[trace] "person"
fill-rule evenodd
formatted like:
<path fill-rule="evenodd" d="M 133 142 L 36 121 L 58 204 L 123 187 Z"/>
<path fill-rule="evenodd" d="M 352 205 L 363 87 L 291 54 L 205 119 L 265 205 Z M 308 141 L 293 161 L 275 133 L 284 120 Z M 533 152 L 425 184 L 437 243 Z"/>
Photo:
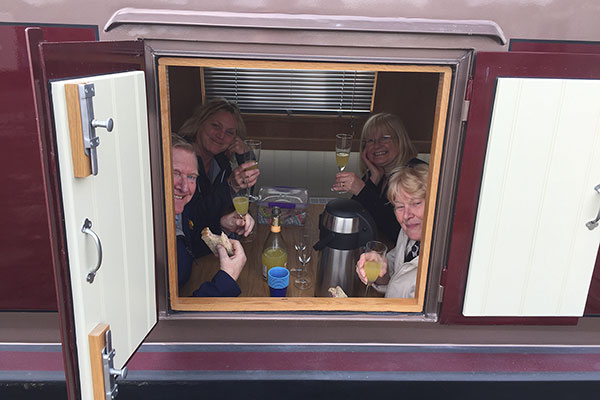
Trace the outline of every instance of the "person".
<path fill-rule="evenodd" d="M 372 286 L 381 293 L 385 293 L 385 297 L 414 298 L 415 292 L 420 242 L 422 238 L 423 218 L 425 207 L 425 199 L 427 187 L 428 169 L 427 164 L 418 164 L 411 167 L 402 167 L 392 173 L 389 180 L 388 199 L 394 206 L 394 211 L 396 219 L 402 228 L 398 236 L 395 247 L 388 254 L 383 264 L 378 278 Z M 367 283 L 364 267 L 365 259 L 365 254 L 362 254 L 357 263 L 356 272 L 363 283 Z"/>
<path fill-rule="evenodd" d="M 362 180 L 353 172 L 340 172 L 336 174 L 336 181 L 332 188 L 335 191 L 343 191 L 352 193 L 352 198 L 360 202 L 371 215 L 375 222 L 379 231 L 391 241 L 396 239 L 400 230 L 400 226 L 394 217 L 394 207 L 386 200 L 387 184 L 388 176 L 392 170 L 401 166 L 420 164 L 425 162 L 416 158 L 417 152 L 409 138 L 405 127 L 399 117 L 389 113 L 379 113 L 372 116 L 366 121 L 361 134 L 361 145 L 360 149 L 361 159 L 360 165 Z"/>
<path fill-rule="evenodd" d="M 202 229 L 201 225 L 186 217 L 183 212 L 186 205 L 190 202 L 196 190 L 196 182 L 198 174 L 198 167 L 197 160 L 193 146 L 182 138 L 176 135 L 172 135 L 172 147 L 173 189 L 177 242 L 178 285 L 180 289 L 187 282 L 190 276 L 194 257 L 190 249 L 190 243 L 191 231 L 195 229 Z M 192 295 L 199 297 L 234 297 L 239 295 L 241 291 L 236 281 L 246 262 L 246 257 L 242 245 L 237 241 L 232 241 L 235 252 L 230 258 L 222 245 L 217 247 L 220 264 L 220 269 L 210 282 L 203 283 Z M 221 217 L 221 224 L 231 230 L 248 234 L 254 225 L 254 221 L 250 215 L 245 215 L 246 221 L 242 221 L 234 212 Z"/>
<path fill-rule="evenodd" d="M 221 216 L 233 209 L 232 194 L 242 188 L 251 187 L 256 184 L 260 172 L 258 168 L 248 169 L 250 167 L 256 165 L 256 161 L 241 162 L 241 156 L 247 150 L 244 145 L 243 140 L 245 136 L 245 126 L 240 113 L 236 105 L 223 98 L 217 98 L 197 107 L 192 116 L 185 121 L 178 133 L 193 145 L 197 157 L 199 169 L 196 192 L 191 200 L 185 207 L 184 214 L 190 219 L 202 218 L 205 226 L 209 227 L 213 233 L 220 233 L 221 227 L 220 220 Z M 195 257 L 200 257 L 211 252 L 196 231 L 191 239 L 192 250 Z M 239 166 L 232 171 L 229 159 L 230 153 L 239 156 L 238 161 Z"/>

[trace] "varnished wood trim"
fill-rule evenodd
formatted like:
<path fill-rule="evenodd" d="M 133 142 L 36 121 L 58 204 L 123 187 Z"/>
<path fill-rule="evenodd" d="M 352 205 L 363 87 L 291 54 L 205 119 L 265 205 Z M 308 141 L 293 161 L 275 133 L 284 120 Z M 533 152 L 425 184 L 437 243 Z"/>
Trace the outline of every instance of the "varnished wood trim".
<path fill-rule="evenodd" d="M 167 69 L 164 65 L 159 65 L 158 70 L 160 107 L 161 121 L 164 182 L 165 204 L 166 230 L 167 253 L 168 263 L 168 284 L 172 309 L 174 300 L 178 295 L 177 268 L 177 253 L 176 242 L 175 219 L 173 197 L 172 162 L 170 122 L 170 110 Z"/>
<path fill-rule="evenodd" d="M 103 365 L 102 352 L 106 344 L 105 334 L 109 329 L 109 325 L 100 322 L 88 335 L 89 346 L 93 388 L 93 395 L 95 400 L 104 400 L 105 398 Z"/>
<path fill-rule="evenodd" d="M 423 309 L 416 299 L 364 298 L 318 298 L 296 297 L 272 298 L 268 297 L 240 298 L 188 298 L 180 297 L 173 303 L 177 310 L 188 311 L 204 311 L 208 312 L 227 311 L 345 311 L 368 312 L 419 312 Z"/>
<path fill-rule="evenodd" d="M 81 114 L 79 97 L 78 84 L 65 84 L 65 90 L 66 102 L 70 137 L 71 151 L 74 176 L 80 178 L 86 177 L 92 175 L 90 157 L 86 154 L 83 140 Z"/>
<path fill-rule="evenodd" d="M 452 74 L 452 68 L 445 66 L 364 64 L 350 63 L 320 63 L 238 60 L 195 59 L 163 57 L 159 59 L 159 84 L 163 138 L 163 160 L 166 204 L 169 288 L 171 309 L 183 311 L 225 312 L 248 311 L 321 311 L 325 312 L 340 311 L 363 312 L 423 312 L 430 253 L 430 245 L 432 236 L 447 114 L 450 93 Z M 424 246 L 421 251 L 415 298 L 411 299 L 369 298 L 312 298 L 302 297 L 280 298 L 259 297 L 231 298 L 205 298 L 179 297 L 177 281 L 177 266 L 171 169 L 170 126 L 167 75 L 167 66 L 214 67 L 226 67 L 276 69 L 321 69 L 325 70 L 346 69 L 378 71 L 439 73 L 439 79 L 432 139 L 429 180 L 425 216 Z"/>
<path fill-rule="evenodd" d="M 381 64 L 347 63 L 333 62 L 329 63 L 325 62 L 301 62 L 279 61 L 250 60 L 230 59 L 177 58 L 172 57 L 162 57 L 158 60 L 159 66 L 215 67 L 220 67 L 225 68 L 229 67 L 246 68 L 275 69 L 287 69 L 310 70 L 314 69 L 329 70 L 345 70 L 395 72 L 419 72 L 442 73 L 449 67 L 432 65 L 423 65 Z"/>

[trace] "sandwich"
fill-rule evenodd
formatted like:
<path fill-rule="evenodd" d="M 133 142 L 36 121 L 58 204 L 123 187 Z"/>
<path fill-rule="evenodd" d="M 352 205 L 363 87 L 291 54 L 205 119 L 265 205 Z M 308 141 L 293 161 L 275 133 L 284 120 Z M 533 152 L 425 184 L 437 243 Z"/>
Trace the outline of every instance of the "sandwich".
<path fill-rule="evenodd" d="M 346 298 L 348 297 L 341 287 L 339 286 L 334 287 L 336 288 L 330 287 L 328 290 L 329 293 L 331 297 L 340 298 Z"/>
<path fill-rule="evenodd" d="M 213 234 L 207 226 L 201 231 L 201 236 L 203 240 L 214 254 L 218 256 L 217 245 L 220 244 L 224 247 L 227 252 L 228 256 L 234 256 L 234 251 L 233 246 L 229 238 L 223 232 L 219 235 Z"/>

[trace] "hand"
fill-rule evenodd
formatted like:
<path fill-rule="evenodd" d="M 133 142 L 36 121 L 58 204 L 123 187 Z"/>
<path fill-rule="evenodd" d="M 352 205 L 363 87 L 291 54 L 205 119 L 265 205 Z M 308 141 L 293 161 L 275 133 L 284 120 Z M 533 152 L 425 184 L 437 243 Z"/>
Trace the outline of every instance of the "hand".
<path fill-rule="evenodd" d="M 231 154 L 235 153 L 240 155 L 245 153 L 248 149 L 241 138 L 239 136 L 235 136 L 235 137 L 230 145 L 227 150 Z"/>
<path fill-rule="evenodd" d="M 367 156 L 367 152 L 366 147 L 361 154 L 361 158 L 362 158 L 371 174 L 370 179 L 375 185 L 379 184 L 380 181 L 384 175 L 385 172 L 383 168 L 380 168 L 376 166 L 369 160 Z"/>
<path fill-rule="evenodd" d="M 364 265 L 367 260 L 368 253 L 362 253 L 357 263 L 356 268 L 357 275 L 358 275 L 360 280 L 366 285 L 368 284 L 366 273 L 364 269 Z M 376 282 L 387 274 L 387 259 L 388 258 L 384 257 L 381 267 L 380 273 L 378 278 Z"/>
<path fill-rule="evenodd" d="M 222 229 L 228 232 L 232 232 L 247 237 L 250 233 L 255 225 L 255 221 L 251 215 L 247 213 L 244 217 L 240 217 L 235 211 L 221 217 L 220 222 Z"/>
<path fill-rule="evenodd" d="M 234 169 L 232 173 L 229 178 L 229 183 L 232 188 L 237 191 L 241 188 L 251 187 L 255 185 L 260 174 L 259 168 L 252 169 L 248 170 L 247 168 L 251 167 L 257 164 L 256 161 L 252 160 L 244 163 Z"/>
<path fill-rule="evenodd" d="M 235 280 L 237 281 L 241 272 L 244 267 L 247 260 L 244 250 L 242 246 L 239 241 L 235 240 L 231 240 L 234 250 L 234 255 L 230 257 L 227 255 L 227 251 L 225 249 L 221 244 L 217 245 L 217 249 L 220 263 L 220 269 L 227 273 L 229 275 Z"/>
<path fill-rule="evenodd" d="M 338 172 L 336 175 L 336 183 L 331 187 L 335 191 L 343 191 L 352 193 L 353 195 L 357 195 L 361 192 L 365 185 L 365 184 L 355 173 L 351 172 Z"/>

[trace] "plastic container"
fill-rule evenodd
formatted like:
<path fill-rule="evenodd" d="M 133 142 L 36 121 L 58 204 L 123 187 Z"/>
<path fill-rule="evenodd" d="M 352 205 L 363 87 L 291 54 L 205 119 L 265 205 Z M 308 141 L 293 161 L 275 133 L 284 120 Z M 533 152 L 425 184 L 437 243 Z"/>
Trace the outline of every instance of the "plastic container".
<path fill-rule="evenodd" d="M 260 188 L 258 195 L 259 199 L 257 203 L 258 207 L 257 220 L 259 224 L 271 224 L 272 207 L 278 206 L 282 211 L 280 219 L 281 225 L 292 225 L 303 226 L 306 218 L 306 214 L 308 203 L 308 194 L 307 189 L 282 186 L 277 186 L 271 187 L 267 186 Z"/>

